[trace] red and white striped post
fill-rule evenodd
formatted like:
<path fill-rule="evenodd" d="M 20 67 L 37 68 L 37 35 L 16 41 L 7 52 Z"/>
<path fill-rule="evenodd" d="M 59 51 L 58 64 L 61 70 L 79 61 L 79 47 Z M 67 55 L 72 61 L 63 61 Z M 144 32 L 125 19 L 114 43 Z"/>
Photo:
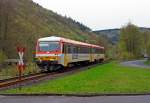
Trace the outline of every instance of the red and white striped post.
<path fill-rule="evenodd" d="M 22 77 L 22 73 L 25 68 L 25 65 L 23 59 L 24 54 L 25 50 L 25 48 L 23 47 L 17 47 L 17 51 L 19 56 L 18 65 L 17 65 L 19 73 L 19 77 L 20 85 L 20 90 L 21 88 L 21 83 Z"/>

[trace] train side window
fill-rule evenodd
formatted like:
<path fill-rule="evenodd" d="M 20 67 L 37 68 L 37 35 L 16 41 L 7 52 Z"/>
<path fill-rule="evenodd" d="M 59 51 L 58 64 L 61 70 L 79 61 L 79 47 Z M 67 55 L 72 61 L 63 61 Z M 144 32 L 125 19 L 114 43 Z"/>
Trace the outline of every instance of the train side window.
<path fill-rule="evenodd" d="M 78 48 L 79 47 L 75 46 L 73 48 L 73 53 L 78 53 Z"/>
<path fill-rule="evenodd" d="M 98 50 L 99 51 L 97 47 L 96 49 L 96 54 L 98 54 Z"/>
<path fill-rule="evenodd" d="M 94 52 L 94 48 L 93 47 L 91 51 L 92 51 L 93 54 Z"/>
<path fill-rule="evenodd" d="M 88 49 L 89 48 L 85 47 L 85 52 L 83 53 L 87 54 L 88 53 Z"/>
<path fill-rule="evenodd" d="M 88 46 L 88 53 L 90 53 L 90 48 Z"/>
<path fill-rule="evenodd" d="M 103 55 L 105 52 L 105 50 L 103 49 L 101 49 Z"/>
<path fill-rule="evenodd" d="M 98 54 L 101 54 L 101 50 L 102 49 L 98 48 Z"/>
<path fill-rule="evenodd" d="M 97 50 L 97 54 L 101 54 L 101 49 L 99 47 Z"/>
<path fill-rule="evenodd" d="M 92 50 L 92 53 L 96 53 L 96 49 L 94 47 Z"/>
<path fill-rule="evenodd" d="M 75 47 L 75 53 L 77 53 L 78 49 L 79 48 Z"/>
<path fill-rule="evenodd" d="M 77 53 L 80 53 L 80 47 L 77 46 Z"/>
<path fill-rule="evenodd" d="M 75 49 L 76 49 L 73 45 L 73 53 L 77 52 L 76 51 Z"/>
<path fill-rule="evenodd" d="M 81 51 L 81 47 L 78 47 L 78 53 L 82 54 L 80 53 L 83 53 Z"/>
<path fill-rule="evenodd" d="M 85 51 L 85 47 L 82 47 L 81 53 L 82 52 L 84 55 Z"/>
<path fill-rule="evenodd" d="M 85 52 L 85 47 L 82 47 L 81 49 L 81 53 L 84 54 Z"/>
<path fill-rule="evenodd" d="M 103 50 L 101 48 L 100 50 L 100 54 L 103 54 Z"/>
<path fill-rule="evenodd" d="M 69 44 L 68 46 L 67 50 L 68 48 L 67 53 L 71 53 L 71 46 Z"/>

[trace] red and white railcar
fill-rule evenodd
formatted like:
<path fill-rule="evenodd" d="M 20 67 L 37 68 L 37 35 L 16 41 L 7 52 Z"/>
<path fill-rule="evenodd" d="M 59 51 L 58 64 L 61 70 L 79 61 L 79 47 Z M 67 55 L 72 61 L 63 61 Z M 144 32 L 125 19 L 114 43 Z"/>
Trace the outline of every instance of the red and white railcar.
<path fill-rule="evenodd" d="M 99 45 L 94 45 L 77 41 L 60 37 L 50 36 L 52 37 L 47 37 L 38 39 L 36 47 L 36 54 L 35 56 L 37 65 L 42 69 L 45 69 L 49 71 L 54 70 L 60 69 L 61 67 L 65 67 L 70 66 L 70 65 L 79 63 L 88 62 L 100 61 L 104 60 L 104 47 L 98 46 Z"/>

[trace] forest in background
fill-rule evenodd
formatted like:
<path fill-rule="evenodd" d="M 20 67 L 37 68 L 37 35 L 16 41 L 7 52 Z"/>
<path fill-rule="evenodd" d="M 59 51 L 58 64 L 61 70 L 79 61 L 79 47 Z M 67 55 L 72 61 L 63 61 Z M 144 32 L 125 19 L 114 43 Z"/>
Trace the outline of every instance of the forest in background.
<path fill-rule="evenodd" d="M 139 27 L 131 23 L 126 24 L 128 25 L 122 27 L 120 32 L 120 36 L 119 41 L 117 45 L 118 50 L 117 52 L 118 56 L 117 58 L 129 60 L 130 59 L 137 59 L 145 57 L 143 56 L 150 57 L 150 31 L 141 31 Z"/>
<path fill-rule="evenodd" d="M 93 33 L 90 28 L 76 21 L 69 17 L 63 16 L 60 15 L 50 10 L 48 10 L 35 3 L 31 0 L 0 0 L 0 57 L 0 61 L 4 60 L 4 58 L 12 59 L 13 58 L 18 58 L 16 48 L 18 46 L 24 46 L 26 49 L 25 59 L 31 60 L 33 59 L 33 55 L 35 51 L 35 47 L 36 41 L 38 38 L 50 36 L 54 35 L 55 36 L 59 36 L 72 39 L 89 43 L 104 45 L 103 40 L 104 39 L 100 37 Z"/>

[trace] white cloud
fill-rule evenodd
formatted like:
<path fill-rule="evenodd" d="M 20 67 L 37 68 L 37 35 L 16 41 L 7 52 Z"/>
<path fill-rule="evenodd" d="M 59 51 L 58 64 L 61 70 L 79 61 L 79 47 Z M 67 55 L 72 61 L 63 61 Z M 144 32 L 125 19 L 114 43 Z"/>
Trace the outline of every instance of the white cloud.
<path fill-rule="evenodd" d="M 121 27 L 121 26 L 130 21 L 139 26 L 141 26 L 150 27 L 150 13 L 149 15 L 150 7 L 150 1 L 148 0 L 32 0 L 38 3 L 44 7 L 58 13 L 62 15 L 66 15 L 88 26 L 93 29 L 100 29 L 117 28 Z"/>

